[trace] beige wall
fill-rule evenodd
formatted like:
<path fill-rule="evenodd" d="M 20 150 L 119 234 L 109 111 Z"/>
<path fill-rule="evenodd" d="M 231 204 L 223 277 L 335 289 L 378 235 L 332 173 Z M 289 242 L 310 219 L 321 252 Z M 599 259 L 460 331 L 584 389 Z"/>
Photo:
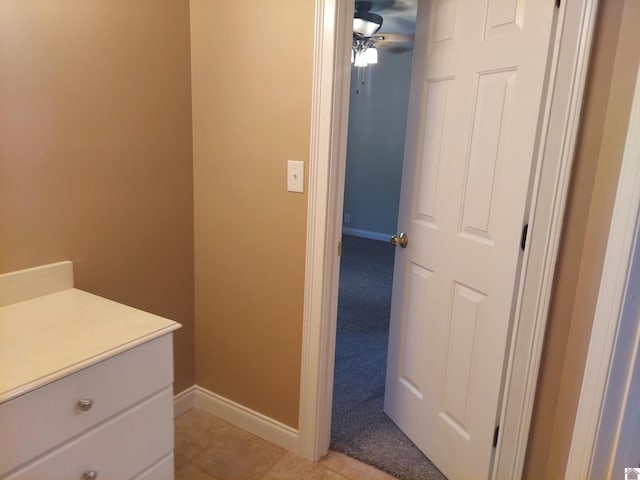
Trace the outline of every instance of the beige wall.
<path fill-rule="evenodd" d="M 302 324 L 307 194 L 286 193 L 286 159 L 307 160 L 309 149 L 314 0 L 279 0 L 262 9 L 254 0 L 191 0 L 191 68 L 188 3 L 183 0 L 93 1 L 75 0 L 7 0 L 0 3 L 0 273 L 68 258 L 74 260 L 78 287 L 175 319 L 186 326 L 176 334 L 176 391 L 194 383 L 292 426 L 297 427 Z M 602 2 L 580 140 L 575 165 L 526 465 L 526 478 L 557 478 L 564 468 L 592 316 L 623 142 L 640 42 L 638 1 Z M 196 350 L 195 380 L 193 370 L 194 208 L 195 212 Z M 195 181 L 191 169 L 192 132 Z"/>
<path fill-rule="evenodd" d="M 191 0 L 191 13 L 195 215 L 196 344 L 196 379 L 198 385 L 293 427 L 297 427 L 301 354 L 307 195 L 286 192 L 286 160 L 308 160 L 309 148 L 314 12 L 314 0 L 281 0 L 269 2 L 268 6 L 252 0 Z"/>
<path fill-rule="evenodd" d="M 547 328 L 543 358 L 525 470 L 525 479 L 561 478 L 565 470 L 593 318 L 617 183 L 640 54 L 640 3 L 635 0 L 601 2 L 592 56 L 581 129 L 572 175 L 572 179 L 550 314 Z"/>
<path fill-rule="evenodd" d="M 3 0 L 0 4 L 0 273 L 67 259 L 73 260 L 77 287 L 177 320 L 184 325 L 175 335 L 176 391 L 182 390 L 194 383 L 193 348 L 193 235 L 189 17 L 188 2 L 179 0 L 147 0 L 127 1 L 97 0 Z"/>

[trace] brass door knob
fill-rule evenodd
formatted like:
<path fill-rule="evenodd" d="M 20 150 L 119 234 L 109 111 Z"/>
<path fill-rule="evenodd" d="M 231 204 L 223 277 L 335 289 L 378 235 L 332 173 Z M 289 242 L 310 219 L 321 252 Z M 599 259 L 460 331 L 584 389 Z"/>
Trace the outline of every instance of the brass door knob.
<path fill-rule="evenodd" d="M 397 247 L 397 246 L 401 246 L 402 248 L 406 248 L 408 243 L 408 236 L 403 232 L 397 235 L 393 235 L 391 238 L 391 244 Z"/>

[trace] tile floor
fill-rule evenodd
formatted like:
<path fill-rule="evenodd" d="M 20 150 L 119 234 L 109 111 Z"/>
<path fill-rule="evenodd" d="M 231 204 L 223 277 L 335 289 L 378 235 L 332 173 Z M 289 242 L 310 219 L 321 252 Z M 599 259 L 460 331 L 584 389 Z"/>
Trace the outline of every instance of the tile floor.
<path fill-rule="evenodd" d="M 193 409 L 178 417 L 175 422 L 175 454 L 176 480 L 356 480 L 396 480 L 392 476 L 336 452 L 330 452 L 324 459 L 314 464 L 200 410 Z"/>

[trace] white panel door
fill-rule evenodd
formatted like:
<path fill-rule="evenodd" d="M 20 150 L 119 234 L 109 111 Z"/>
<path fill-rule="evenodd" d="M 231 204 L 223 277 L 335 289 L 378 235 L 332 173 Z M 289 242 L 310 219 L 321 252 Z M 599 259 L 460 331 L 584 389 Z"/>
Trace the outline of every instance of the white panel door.
<path fill-rule="evenodd" d="M 555 0 L 420 0 L 419 5 L 399 221 L 399 229 L 408 233 L 409 246 L 396 252 L 385 401 L 385 411 L 425 454 L 451 479 L 489 478 L 509 331 L 520 253 L 520 238 L 524 220 L 544 92 L 546 67 L 555 7 Z"/>

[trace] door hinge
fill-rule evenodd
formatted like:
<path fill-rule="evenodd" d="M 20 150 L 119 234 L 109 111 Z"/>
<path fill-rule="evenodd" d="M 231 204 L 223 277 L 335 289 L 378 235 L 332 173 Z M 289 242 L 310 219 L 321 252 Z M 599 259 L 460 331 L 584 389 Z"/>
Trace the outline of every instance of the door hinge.
<path fill-rule="evenodd" d="M 339 241 L 338 246 L 338 256 L 341 257 L 342 255 L 342 243 L 343 242 Z"/>
<path fill-rule="evenodd" d="M 520 245 L 522 250 L 524 251 L 526 246 L 527 235 L 528 231 L 528 224 L 525 224 L 522 231 L 521 238 L 521 243 Z"/>
<path fill-rule="evenodd" d="M 494 432 L 493 443 L 493 447 L 495 448 L 497 447 L 499 432 L 499 426 L 496 426 Z"/>

